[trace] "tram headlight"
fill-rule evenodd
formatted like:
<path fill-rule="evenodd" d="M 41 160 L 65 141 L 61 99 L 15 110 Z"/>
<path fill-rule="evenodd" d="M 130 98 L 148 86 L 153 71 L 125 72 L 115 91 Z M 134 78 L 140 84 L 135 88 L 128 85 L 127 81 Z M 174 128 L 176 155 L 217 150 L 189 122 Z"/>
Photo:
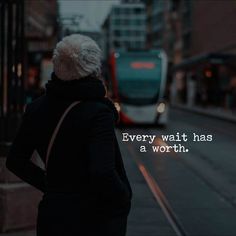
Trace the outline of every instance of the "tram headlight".
<path fill-rule="evenodd" d="M 115 55 L 114 53 L 115 58 L 119 58 L 120 54 L 116 52 Z"/>
<path fill-rule="evenodd" d="M 118 112 L 120 112 L 121 108 L 119 103 L 117 102 L 114 103 L 114 104 Z"/>
<path fill-rule="evenodd" d="M 157 109 L 158 114 L 159 113 L 163 113 L 165 111 L 166 107 L 165 103 L 162 102 L 158 104 Z"/>

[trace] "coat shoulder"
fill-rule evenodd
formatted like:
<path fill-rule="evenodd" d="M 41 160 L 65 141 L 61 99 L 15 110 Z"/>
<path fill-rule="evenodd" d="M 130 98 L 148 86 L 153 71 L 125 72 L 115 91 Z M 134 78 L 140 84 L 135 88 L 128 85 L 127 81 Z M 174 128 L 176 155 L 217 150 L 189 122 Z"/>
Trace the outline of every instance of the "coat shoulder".
<path fill-rule="evenodd" d="M 44 104 L 46 100 L 46 96 L 45 94 L 37 98 L 33 101 L 32 102 L 27 104 L 26 109 L 26 110 L 30 112 L 31 111 L 37 110 L 37 108 L 38 108 L 43 104 Z"/>
<path fill-rule="evenodd" d="M 113 118 L 113 119 L 115 118 L 112 110 L 105 104 L 99 101 L 89 101 L 85 103 L 85 105 L 89 110 L 90 115 L 91 113 L 91 118 L 94 118 L 102 116 L 109 116 Z"/>

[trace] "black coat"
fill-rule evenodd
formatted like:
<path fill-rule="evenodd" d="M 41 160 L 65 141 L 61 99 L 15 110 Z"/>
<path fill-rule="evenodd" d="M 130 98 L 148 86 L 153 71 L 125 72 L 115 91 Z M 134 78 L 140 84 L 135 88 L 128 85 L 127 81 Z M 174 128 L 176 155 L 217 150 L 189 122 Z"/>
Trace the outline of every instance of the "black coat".
<path fill-rule="evenodd" d="M 25 181 L 43 192 L 44 196 L 39 205 L 38 222 L 38 235 L 81 235 L 101 235 L 116 235 L 124 235 L 127 216 L 130 210 L 132 193 L 130 185 L 126 175 L 119 147 L 114 130 L 115 123 L 119 117 L 112 102 L 105 97 L 105 88 L 100 80 L 91 77 L 73 81 L 60 81 L 54 74 L 46 87 L 46 93 L 27 106 L 22 122 L 8 155 L 6 164 L 9 170 Z M 30 159 L 34 150 L 38 152 L 44 162 L 49 141 L 60 117 L 68 106 L 74 101 L 82 101 L 70 111 L 63 122 L 54 143 L 49 159 L 46 177 L 45 171 L 33 164 Z M 118 232 L 123 229 L 123 234 Z"/>

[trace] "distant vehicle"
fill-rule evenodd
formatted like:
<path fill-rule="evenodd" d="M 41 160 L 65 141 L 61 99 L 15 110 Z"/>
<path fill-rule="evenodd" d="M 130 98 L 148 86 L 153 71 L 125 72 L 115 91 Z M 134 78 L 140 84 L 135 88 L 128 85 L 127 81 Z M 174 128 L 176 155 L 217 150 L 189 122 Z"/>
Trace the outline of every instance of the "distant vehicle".
<path fill-rule="evenodd" d="M 112 93 L 112 97 L 118 110 L 120 113 L 120 122 L 124 124 L 159 124 L 164 126 L 167 124 L 168 116 L 168 105 L 164 98 L 164 94 L 166 85 L 167 69 L 168 62 L 167 61 L 167 57 L 164 51 L 160 50 L 152 50 L 148 51 L 117 51 L 111 54 L 110 61 L 109 61 L 111 73 L 111 83 L 110 85 Z"/>

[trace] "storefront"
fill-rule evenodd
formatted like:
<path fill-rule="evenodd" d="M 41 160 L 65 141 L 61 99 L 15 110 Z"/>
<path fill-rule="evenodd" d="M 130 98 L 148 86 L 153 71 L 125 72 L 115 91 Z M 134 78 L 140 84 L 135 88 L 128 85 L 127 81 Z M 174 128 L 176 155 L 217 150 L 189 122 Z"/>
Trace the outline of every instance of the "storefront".
<path fill-rule="evenodd" d="M 236 95 L 235 91 L 236 89 L 235 82 L 234 82 L 236 74 L 236 55 L 228 54 L 220 54 L 212 53 L 191 58 L 186 60 L 179 64 L 174 66 L 172 72 L 173 78 L 171 88 L 171 102 L 176 104 L 185 104 L 191 106 L 200 106 L 207 107 L 205 106 L 221 107 L 227 109 L 235 109 L 236 103 L 235 105 Z"/>

